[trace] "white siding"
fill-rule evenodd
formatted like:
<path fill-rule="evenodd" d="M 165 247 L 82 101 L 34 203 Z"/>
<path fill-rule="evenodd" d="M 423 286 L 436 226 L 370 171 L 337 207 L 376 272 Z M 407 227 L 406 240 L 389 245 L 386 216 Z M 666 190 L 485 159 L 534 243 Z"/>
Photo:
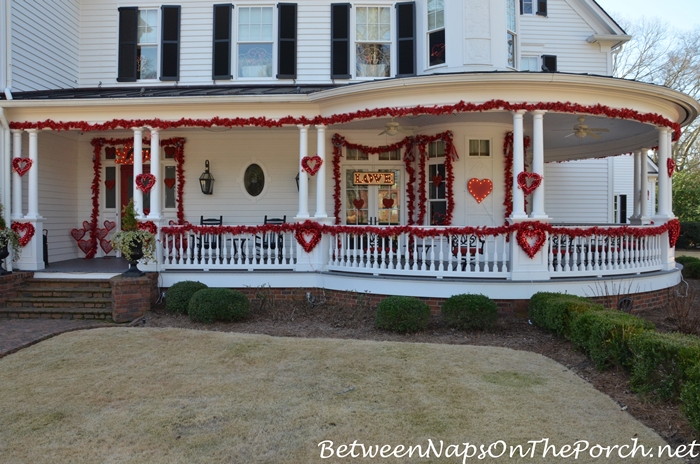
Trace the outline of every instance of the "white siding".
<path fill-rule="evenodd" d="M 629 218 L 634 214 L 634 155 L 623 155 L 619 156 L 613 157 L 614 181 L 613 185 L 614 195 L 627 195 L 627 222 L 629 222 Z"/>
<path fill-rule="evenodd" d="M 601 52 L 599 45 L 587 43 L 585 39 L 598 32 L 565 0 L 548 0 L 548 16 L 520 15 L 520 30 L 521 56 L 539 56 L 544 54 L 557 56 L 557 70 L 560 72 L 587 73 L 605 75 L 609 74 L 608 70 L 606 53 Z"/>
<path fill-rule="evenodd" d="M 607 159 L 591 159 L 560 163 L 545 163 L 545 212 L 551 217 L 553 222 L 578 223 L 607 223 L 611 214 L 609 209 L 612 203 L 609 194 L 609 164 Z"/>
<path fill-rule="evenodd" d="M 25 1 L 12 1 L 12 64 L 13 90 L 22 91 L 43 90 L 57 88 L 72 88 L 78 85 L 80 9 L 78 0 L 53 0 L 49 2 Z"/>

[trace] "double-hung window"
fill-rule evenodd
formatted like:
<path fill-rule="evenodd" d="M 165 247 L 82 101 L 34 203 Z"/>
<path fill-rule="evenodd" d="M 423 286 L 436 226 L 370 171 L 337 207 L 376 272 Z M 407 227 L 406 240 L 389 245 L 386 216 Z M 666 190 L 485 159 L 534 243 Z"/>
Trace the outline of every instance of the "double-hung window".
<path fill-rule="evenodd" d="M 446 216 L 447 207 L 446 186 L 445 155 L 445 145 L 444 141 L 435 141 L 428 144 L 428 219 L 430 225 L 444 225 Z"/>
<path fill-rule="evenodd" d="M 389 7 L 356 7 L 356 35 L 355 40 L 356 44 L 356 77 L 391 77 L 391 11 Z"/>
<path fill-rule="evenodd" d="M 520 14 L 535 14 L 541 16 L 547 16 L 547 0 L 520 0 Z"/>
<path fill-rule="evenodd" d="M 175 81 L 179 80 L 180 24 L 180 6 L 161 6 L 161 9 L 140 9 L 136 7 L 119 7 L 119 38 L 117 82 L 134 82 L 138 80 L 152 80 Z"/>
<path fill-rule="evenodd" d="M 435 66 L 445 63 L 445 48 L 446 44 L 445 39 L 444 0 L 428 0 L 428 51 L 429 55 L 428 60 L 429 66 Z"/>
<path fill-rule="evenodd" d="M 273 7 L 240 7 L 238 12 L 237 57 L 238 78 L 256 78 L 273 76 L 273 44 L 274 40 L 273 27 Z"/>
<path fill-rule="evenodd" d="M 507 29 L 506 33 L 507 45 L 507 66 L 514 68 L 516 67 L 517 54 L 517 42 L 516 21 L 515 0 L 506 0 L 506 15 Z"/>

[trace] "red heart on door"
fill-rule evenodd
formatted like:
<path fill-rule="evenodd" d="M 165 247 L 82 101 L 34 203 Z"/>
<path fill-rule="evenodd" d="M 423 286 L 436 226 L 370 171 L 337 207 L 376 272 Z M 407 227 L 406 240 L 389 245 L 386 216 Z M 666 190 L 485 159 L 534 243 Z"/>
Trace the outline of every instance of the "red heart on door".
<path fill-rule="evenodd" d="M 489 179 L 481 179 L 473 178 L 469 180 L 467 186 L 469 191 L 472 196 L 476 199 L 477 203 L 481 203 L 493 190 L 493 182 Z"/>
<path fill-rule="evenodd" d="M 165 178 L 164 180 L 164 184 L 166 185 L 168 189 L 172 189 L 174 187 L 176 180 L 173 178 Z"/>
<path fill-rule="evenodd" d="M 113 180 L 106 180 L 105 183 L 105 185 L 108 190 L 112 190 L 113 189 L 115 185 L 115 181 Z"/>
<path fill-rule="evenodd" d="M 323 161 L 317 154 L 316 156 L 310 157 L 306 156 L 302 158 L 301 164 L 304 171 L 306 171 L 309 175 L 314 176 L 318 171 L 323 163 Z"/>
<path fill-rule="evenodd" d="M 394 203 L 394 199 L 390 198 L 384 198 L 382 201 L 385 208 L 390 208 L 392 207 Z"/>
<path fill-rule="evenodd" d="M 116 222 L 107 220 L 105 220 L 103 224 L 104 224 L 105 228 L 109 231 L 113 230 L 116 226 Z"/>
<path fill-rule="evenodd" d="M 353 200 L 353 204 L 355 207 L 355 208 L 359 210 L 362 209 L 362 208 L 364 204 L 364 200 L 360 198 L 357 198 Z"/>
<path fill-rule="evenodd" d="M 106 159 L 112 159 L 116 158 L 116 148 L 114 147 L 106 147 L 105 150 Z"/>
<path fill-rule="evenodd" d="M 440 175 L 435 175 L 437 176 L 433 176 L 432 179 L 433 184 L 436 188 L 440 186 L 443 180 L 443 177 Z"/>
<path fill-rule="evenodd" d="M 12 161 L 12 166 L 14 171 L 22 177 L 32 167 L 33 161 L 28 158 L 14 158 Z"/>

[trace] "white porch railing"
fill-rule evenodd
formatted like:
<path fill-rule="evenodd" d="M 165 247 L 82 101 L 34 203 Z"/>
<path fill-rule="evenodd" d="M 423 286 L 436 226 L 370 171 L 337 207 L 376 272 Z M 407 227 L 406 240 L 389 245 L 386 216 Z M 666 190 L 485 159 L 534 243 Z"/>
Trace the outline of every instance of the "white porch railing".
<path fill-rule="evenodd" d="M 188 231 L 183 227 L 181 232 L 161 232 L 161 239 L 163 250 L 163 262 L 160 267 L 165 270 L 184 270 L 188 269 L 207 270 L 294 270 L 297 259 L 297 244 L 292 231 L 286 231 L 236 234 L 228 232 L 218 232 L 217 226 L 211 226 L 211 233 Z M 178 229 L 178 226 L 168 226 L 169 230 Z"/>
<path fill-rule="evenodd" d="M 659 235 L 644 236 L 624 235 L 616 237 L 605 234 L 596 235 L 578 236 L 569 235 L 565 232 L 565 228 L 557 227 L 556 232 L 548 236 L 548 269 L 552 278 L 561 277 L 596 276 L 613 275 L 648 272 L 662 269 L 662 239 L 667 240 L 663 234 Z"/>
<path fill-rule="evenodd" d="M 362 273 L 378 275 L 382 274 L 416 276 L 452 277 L 508 278 L 510 261 L 506 235 L 486 236 L 481 237 L 474 234 L 452 234 L 449 228 L 434 229 L 419 227 L 415 227 L 414 231 L 382 236 L 376 234 L 343 232 L 331 235 L 328 266 L 326 270 Z"/>

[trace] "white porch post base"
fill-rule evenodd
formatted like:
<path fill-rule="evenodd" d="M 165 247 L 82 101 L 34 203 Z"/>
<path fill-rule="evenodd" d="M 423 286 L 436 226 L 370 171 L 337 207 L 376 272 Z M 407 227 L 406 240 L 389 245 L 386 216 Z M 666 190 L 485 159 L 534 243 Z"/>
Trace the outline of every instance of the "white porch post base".
<path fill-rule="evenodd" d="M 531 259 L 520 246 L 517 241 L 517 232 L 512 232 L 510 238 L 509 247 L 510 245 L 511 273 L 510 281 L 533 281 L 550 280 L 550 274 L 548 270 L 548 251 L 548 237 L 538 253 Z M 509 219 L 510 224 L 533 222 L 532 220 L 522 219 Z M 550 221 L 541 219 L 536 222 L 548 222 Z"/>
<path fill-rule="evenodd" d="M 35 234 L 26 246 L 21 248 L 21 252 L 20 259 L 14 262 L 14 268 L 16 269 L 28 271 L 36 271 L 45 269 L 43 253 L 43 218 L 37 218 L 39 219 L 12 221 L 14 222 L 31 223 L 35 229 Z"/>
<path fill-rule="evenodd" d="M 661 236 L 660 251 L 660 255 L 662 270 L 666 271 L 670 271 L 675 269 L 676 265 L 675 260 L 675 247 L 670 247 L 668 236 L 668 232 L 666 232 Z M 654 226 L 662 225 L 670 221 L 656 216 L 658 217 L 654 217 Z"/>
<path fill-rule="evenodd" d="M 301 245 L 297 243 L 297 261 L 295 269 L 296 272 L 320 272 L 324 270 L 329 259 L 329 250 L 331 237 L 327 234 L 323 234 L 320 241 L 311 253 L 307 253 Z M 335 222 L 335 218 L 295 218 L 295 222 L 302 222 L 309 220 L 316 222 L 322 225 L 331 225 Z"/>

